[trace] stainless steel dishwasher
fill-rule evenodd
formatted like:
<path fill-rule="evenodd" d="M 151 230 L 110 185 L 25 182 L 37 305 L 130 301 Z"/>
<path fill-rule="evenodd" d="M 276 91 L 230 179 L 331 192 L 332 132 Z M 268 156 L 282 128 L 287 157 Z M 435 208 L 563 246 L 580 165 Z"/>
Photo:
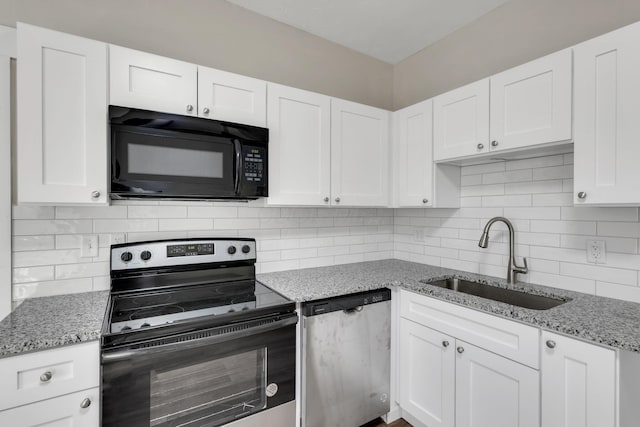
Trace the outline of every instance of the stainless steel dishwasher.
<path fill-rule="evenodd" d="M 302 307 L 303 321 L 302 383 L 304 393 L 302 397 L 302 427 L 357 427 L 389 412 L 390 368 L 391 294 L 389 288 L 372 291 L 304 303 Z"/>

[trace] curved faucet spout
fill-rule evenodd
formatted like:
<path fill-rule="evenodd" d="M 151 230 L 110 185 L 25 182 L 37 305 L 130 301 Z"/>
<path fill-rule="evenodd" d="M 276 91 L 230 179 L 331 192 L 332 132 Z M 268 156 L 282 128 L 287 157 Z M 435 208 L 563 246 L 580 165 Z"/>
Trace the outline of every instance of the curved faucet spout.
<path fill-rule="evenodd" d="M 514 229 L 512 223 L 506 217 L 495 217 L 490 219 L 485 226 L 478 244 L 480 248 L 487 248 L 489 239 L 489 231 L 492 225 L 496 222 L 502 222 L 507 226 L 509 234 L 509 263 L 507 273 L 507 279 L 508 283 L 516 283 L 516 274 L 528 274 L 528 267 L 526 257 L 524 259 L 524 265 L 522 268 L 515 263 L 514 246 Z"/>

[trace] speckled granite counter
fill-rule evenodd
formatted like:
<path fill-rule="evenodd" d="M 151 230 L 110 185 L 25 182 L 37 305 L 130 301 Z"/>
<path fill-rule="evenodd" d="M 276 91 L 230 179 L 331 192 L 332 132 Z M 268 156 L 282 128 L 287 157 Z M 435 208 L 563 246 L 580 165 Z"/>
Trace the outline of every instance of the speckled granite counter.
<path fill-rule="evenodd" d="M 0 357 L 10 356 L 30 351 L 43 350 L 64 345 L 99 339 L 104 315 L 109 295 L 108 291 L 102 291 L 47 297 L 27 299 L 8 316 L 0 322 Z"/>
<path fill-rule="evenodd" d="M 433 266 L 397 260 L 379 261 L 272 273 L 258 275 L 258 280 L 289 298 L 301 302 L 392 286 L 397 286 L 437 298 L 564 334 L 625 350 L 640 352 L 640 304 L 525 283 L 510 285 L 502 279 Z M 529 293 L 571 300 L 557 307 L 542 311 L 527 309 L 421 283 L 420 280 L 432 280 L 454 276 L 480 281 L 488 285 L 519 290 Z"/>

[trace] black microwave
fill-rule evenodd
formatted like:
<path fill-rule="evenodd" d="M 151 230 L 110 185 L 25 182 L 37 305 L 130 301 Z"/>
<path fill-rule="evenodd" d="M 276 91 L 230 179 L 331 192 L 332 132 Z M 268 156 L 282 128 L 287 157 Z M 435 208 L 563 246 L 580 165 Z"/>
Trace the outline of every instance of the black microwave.
<path fill-rule="evenodd" d="M 268 129 L 246 125 L 117 106 L 109 106 L 111 140 L 111 182 L 110 195 L 112 199 L 222 200 L 226 199 L 249 200 L 268 196 Z"/>

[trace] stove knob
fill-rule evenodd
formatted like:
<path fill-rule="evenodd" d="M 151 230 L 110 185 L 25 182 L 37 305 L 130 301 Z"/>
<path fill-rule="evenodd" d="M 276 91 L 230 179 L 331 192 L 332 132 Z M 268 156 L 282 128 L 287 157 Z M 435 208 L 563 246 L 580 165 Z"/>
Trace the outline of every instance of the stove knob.
<path fill-rule="evenodd" d="M 150 251 L 143 251 L 140 256 L 142 260 L 147 261 L 150 259 L 151 259 L 152 255 Z"/>
<path fill-rule="evenodd" d="M 231 256 L 232 255 L 236 253 L 236 247 L 234 246 L 229 246 L 228 248 L 228 252 Z"/>
<path fill-rule="evenodd" d="M 152 326 L 148 323 L 144 323 L 140 325 L 141 328 L 145 327 L 149 327 Z"/>
<path fill-rule="evenodd" d="M 129 326 L 123 326 L 121 329 L 121 331 L 124 331 L 131 330 L 131 327 Z"/>
<path fill-rule="evenodd" d="M 245 306 L 240 310 L 243 311 L 249 310 L 249 307 L 248 306 Z"/>
<path fill-rule="evenodd" d="M 123 252 L 121 255 L 121 259 L 123 262 L 127 262 L 131 261 L 133 257 L 132 253 L 127 251 L 128 252 Z"/>
<path fill-rule="evenodd" d="M 249 245 L 244 245 L 242 248 L 242 252 L 245 254 L 249 253 L 251 249 Z"/>
<path fill-rule="evenodd" d="M 228 310 L 228 313 L 232 313 L 236 311 L 236 310 L 232 308 Z"/>

